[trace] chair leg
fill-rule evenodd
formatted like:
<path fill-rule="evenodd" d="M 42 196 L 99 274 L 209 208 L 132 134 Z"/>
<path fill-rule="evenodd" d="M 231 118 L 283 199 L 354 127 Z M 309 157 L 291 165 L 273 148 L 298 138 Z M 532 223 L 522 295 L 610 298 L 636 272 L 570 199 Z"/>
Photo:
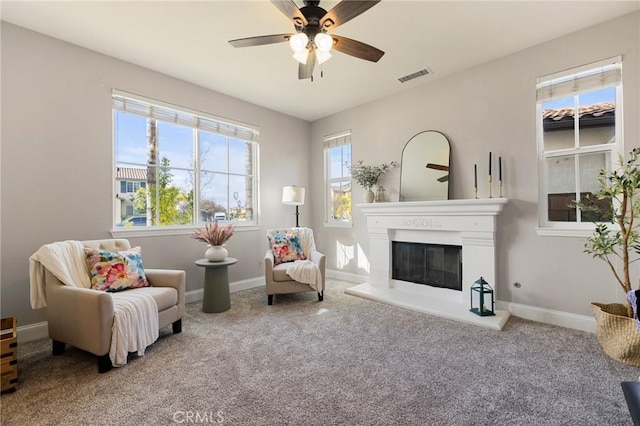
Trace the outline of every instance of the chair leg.
<path fill-rule="evenodd" d="M 182 319 L 180 319 L 172 323 L 172 327 L 173 331 L 174 334 L 178 334 L 181 333 L 182 329 Z"/>
<path fill-rule="evenodd" d="M 318 299 L 320 302 L 323 301 L 323 290 L 322 292 L 318 292 Z"/>
<path fill-rule="evenodd" d="M 106 354 L 101 356 L 98 356 L 98 371 L 100 374 L 105 373 L 109 371 L 113 368 L 109 355 L 109 353 Z"/>
<path fill-rule="evenodd" d="M 65 343 L 53 340 L 52 341 L 52 355 L 55 356 L 62 355 L 65 349 Z"/>
<path fill-rule="evenodd" d="M 268 297 L 268 305 L 272 305 L 273 303 L 273 295 L 267 295 Z"/>

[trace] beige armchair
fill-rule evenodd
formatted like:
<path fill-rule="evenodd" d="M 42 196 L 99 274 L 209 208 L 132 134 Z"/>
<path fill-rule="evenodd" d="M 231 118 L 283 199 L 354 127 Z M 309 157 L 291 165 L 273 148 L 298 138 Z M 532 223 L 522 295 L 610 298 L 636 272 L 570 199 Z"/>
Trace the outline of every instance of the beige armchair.
<path fill-rule="evenodd" d="M 325 284 L 325 255 L 317 251 L 313 237 L 313 232 L 308 228 L 298 228 L 307 231 L 310 238 L 307 244 L 303 244 L 303 250 L 305 257 L 319 268 L 321 275 L 321 284 L 316 290 L 311 285 L 293 280 L 287 273 L 289 269 L 293 266 L 293 262 L 281 263 L 275 266 L 274 253 L 270 248 L 266 251 L 265 258 L 265 283 L 268 305 L 273 305 L 273 296 L 276 294 L 282 294 L 313 291 L 317 291 L 319 301 L 323 301 L 323 296 Z M 274 232 L 285 232 L 290 229 L 275 229 L 267 231 L 267 235 Z"/>
<path fill-rule="evenodd" d="M 100 373 L 110 370 L 112 366 L 109 355 L 114 314 L 114 306 L 111 294 L 107 292 L 65 285 L 49 271 L 45 269 L 45 280 L 47 304 L 47 316 L 49 336 L 52 340 L 53 355 L 62 355 L 67 344 L 89 352 L 98 356 L 98 369 Z M 151 286 L 125 290 L 127 292 L 143 292 L 152 296 L 157 303 L 159 314 L 158 323 L 160 329 L 171 324 L 174 333 L 181 333 L 182 319 L 185 309 L 185 272 L 181 270 L 145 269 L 145 274 Z M 107 239 L 82 242 L 85 247 L 115 251 L 127 250 L 131 248 L 129 241 L 125 239 Z"/>

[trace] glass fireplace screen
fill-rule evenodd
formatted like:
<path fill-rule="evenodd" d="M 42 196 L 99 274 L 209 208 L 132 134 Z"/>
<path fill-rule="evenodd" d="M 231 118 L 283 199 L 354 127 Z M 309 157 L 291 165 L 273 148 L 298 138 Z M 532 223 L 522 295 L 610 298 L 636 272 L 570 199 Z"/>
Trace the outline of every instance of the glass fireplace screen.
<path fill-rule="evenodd" d="M 462 291 L 462 246 L 402 242 L 392 241 L 392 279 Z"/>

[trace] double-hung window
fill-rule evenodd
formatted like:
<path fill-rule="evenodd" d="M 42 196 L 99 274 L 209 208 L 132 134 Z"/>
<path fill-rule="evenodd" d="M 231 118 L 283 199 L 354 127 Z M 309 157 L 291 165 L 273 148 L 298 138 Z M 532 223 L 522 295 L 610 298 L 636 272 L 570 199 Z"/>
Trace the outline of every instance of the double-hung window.
<path fill-rule="evenodd" d="M 351 132 L 341 132 L 341 133 L 325 137 L 324 142 L 325 184 L 325 188 L 326 222 L 327 226 L 350 226 L 352 218 L 352 187 L 350 170 L 351 162 Z"/>
<path fill-rule="evenodd" d="M 539 78 L 537 82 L 537 124 L 539 187 L 539 235 L 582 235 L 584 231 L 593 228 L 592 222 L 610 220 L 610 199 L 598 200 L 590 195 L 599 189 L 597 178 L 602 169 L 609 171 L 615 166 L 622 151 L 622 114 L 621 57 L 616 57 Z M 594 210 L 580 210 L 574 201 L 593 204 Z"/>
<path fill-rule="evenodd" d="M 257 208 L 257 181 L 258 129 L 252 126 L 232 122 L 203 113 L 118 91 L 113 91 L 113 115 L 115 200 L 114 205 L 114 225 L 129 225 L 163 227 L 193 225 L 220 218 L 235 221 L 238 225 L 255 224 Z"/>

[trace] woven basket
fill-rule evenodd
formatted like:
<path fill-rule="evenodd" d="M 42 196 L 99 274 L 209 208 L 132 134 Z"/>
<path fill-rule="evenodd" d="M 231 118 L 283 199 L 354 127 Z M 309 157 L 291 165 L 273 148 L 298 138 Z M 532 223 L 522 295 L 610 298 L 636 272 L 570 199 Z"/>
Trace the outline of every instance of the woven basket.
<path fill-rule="evenodd" d="M 596 336 L 599 343 L 607 355 L 616 360 L 634 366 L 640 367 L 640 332 L 634 319 L 627 316 L 627 309 L 625 305 L 616 303 L 610 304 L 590 303 L 596 320 Z"/>

